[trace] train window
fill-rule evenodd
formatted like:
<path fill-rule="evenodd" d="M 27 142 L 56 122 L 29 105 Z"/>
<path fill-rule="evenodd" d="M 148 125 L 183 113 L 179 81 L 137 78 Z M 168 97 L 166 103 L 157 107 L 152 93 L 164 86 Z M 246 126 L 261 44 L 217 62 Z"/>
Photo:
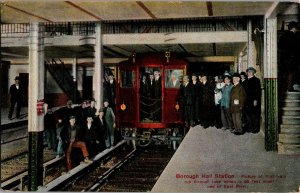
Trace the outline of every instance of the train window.
<path fill-rule="evenodd" d="M 123 71 L 119 72 L 121 73 L 121 82 L 120 87 L 123 88 L 130 88 L 134 87 L 135 83 L 135 75 L 134 71 Z"/>
<path fill-rule="evenodd" d="M 139 71 L 140 77 L 140 86 L 139 90 L 140 94 L 140 121 L 146 123 L 161 122 L 162 118 L 162 88 L 161 73 L 162 69 L 160 68 L 144 67 L 140 67 Z"/>
<path fill-rule="evenodd" d="M 183 76 L 183 70 L 181 69 L 166 69 L 165 72 L 165 87 L 168 88 L 179 88 L 182 81 L 181 80 Z"/>

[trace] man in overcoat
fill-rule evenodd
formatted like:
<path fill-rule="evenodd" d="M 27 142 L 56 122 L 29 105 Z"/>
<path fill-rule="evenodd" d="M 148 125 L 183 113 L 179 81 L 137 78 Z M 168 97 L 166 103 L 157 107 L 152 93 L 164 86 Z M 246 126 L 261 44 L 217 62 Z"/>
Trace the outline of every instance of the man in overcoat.
<path fill-rule="evenodd" d="M 246 70 L 248 78 L 247 83 L 245 87 L 246 95 L 247 93 L 247 98 L 245 106 L 245 111 L 246 123 L 247 131 L 249 132 L 256 133 L 260 131 L 260 127 L 261 107 L 261 86 L 260 81 L 255 75 L 256 71 L 257 70 L 252 67 L 250 67 Z"/>
<path fill-rule="evenodd" d="M 242 114 L 246 99 L 246 94 L 245 90 L 241 84 L 240 83 L 240 76 L 238 73 L 234 73 L 233 76 L 233 87 L 230 94 L 230 110 L 234 126 L 234 130 L 233 133 L 237 135 L 241 135 L 245 132 L 243 132 L 242 123 Z"/>

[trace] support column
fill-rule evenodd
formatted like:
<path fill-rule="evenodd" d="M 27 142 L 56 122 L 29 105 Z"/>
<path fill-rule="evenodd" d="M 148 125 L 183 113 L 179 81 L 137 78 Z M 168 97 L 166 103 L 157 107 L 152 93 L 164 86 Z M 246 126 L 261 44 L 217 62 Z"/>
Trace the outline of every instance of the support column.
<path fill-rule="evenodd" d="M 252 24 L 251 20 L 248 20 L 247 27 L 248 34 L 247 47 L 247 68 L 250 67 L 254 67 L 254 44 L 252 40 Z"/>
<path fill-rule="evenodd" d="M 96 24 L 96 36 L 95 53 L 94 72 L 93 80 L 93 84 L 94 96 L 96 103 L 96 109 L 98 110 L 102 107 L 103 99 L 103 90 L 104 92 L 103 85 L 103 61 L 102 40 L 102 31 L 101 24 L 100 22 Z"/>
<path fill-rule="evenodd" d="M 264 47 L 264 77 L 265 99 L 265 149 L 269 151 L 270 150 L 277 150 L 278 132 L 278 91 L 277 66 L 277 18 L 268 19 L 268 17 L 265 21 Z"/>
<path fill-rule="evenodd" d="M 72 66 L 72 70 L 73 84 L 73 95 L 72 99 L 73 103 L 77 103 L 78 102 L 77 99 L 78 101 L 77 94 L 77 68 L 76 70 L 77 64 L 77 58 L 75 58 L 77 57 L 73 58 Z"/>
<path fill-rule="evenodd" d="M 28 107 L 29 111 L 28 120 L 29 146 L 28 177 L 29 175 L 28 191 L 36 191 L 39 185 L 42 185 L 43 177 L 43 141 L 44 119 L 43 104 L 44 106 L 44 77 L 45 73 L 44 64 L 44 40 L 43 38 L 44 28 L 43 24 L 39 23 L 30 23 L 29 56 L 29 100 Z"/>

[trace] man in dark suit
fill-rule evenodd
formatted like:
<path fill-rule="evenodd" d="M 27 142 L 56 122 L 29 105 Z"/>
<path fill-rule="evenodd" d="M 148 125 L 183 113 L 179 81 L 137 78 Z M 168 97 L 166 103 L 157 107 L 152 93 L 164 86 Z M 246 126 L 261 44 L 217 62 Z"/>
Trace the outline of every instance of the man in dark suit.
<path fill-rule="evenodd" d="M 15 77 L 15 84 L 11 85 L 9 92 L 11 97 L 10 98 L 10 106 L 8 118 L 11 120 L 15 105 L 17 102 L 16 117 L 18 120 L 20 117 L 20 113 L 23 99 L 24 95 L 23 97 L 24 90 L 21 84 L 20 83 L 20 79 L 17 75 L 17 77 Z"/>
<path fill-rule="evenodd" d="M 201 120 L 203 128 L 205 129 L 209 127 L 214 125 L 213 121 L 214 117 L 213 118 L 212 108 L 213 110 L 215 106 L 214 99 L 214 85 L 207 79 L 207 75 L 203 73 L 202 75 L 201 73 L 201 79 L 200 88 L 202 96 L 201 98 L 200 105 L 200 112 L 202 120 Z"/>
<path fill-rule="evenodd" d="M 161 121 L 162 117 L 162 107 L 161 96 L 162 92 L 161 81 L 160 72 L 158 70 L 154 70 L 154 97 L 155 101 L 154 110 L 154 121 Z"/>
<path fill-rule="evenodd" d="M 187 127 L 193 126 L 194 124 L 194 116 L 193 108 L 195 95 L 195 91 L 193 87 L 189 81 L 189 77 L 188 76 L 184 76 L 183 79 L 183 84 L 181 88 L 181 95 L 183 103 L 184 113 L 184 119 Z"/>
<path fill-rule="evenodd" d="M 261 87 L 260 80 L 254 75 L 256 71 L 253 67 L 249 67 L 246 71 L 248 76 L 247 85 L 246 83 L 245 90 L 247 95 L 245 107 L 245 112 L 247 131 L 249 132 L 256 133 L 260 131 L 260 127 L 261 107 Z"/>

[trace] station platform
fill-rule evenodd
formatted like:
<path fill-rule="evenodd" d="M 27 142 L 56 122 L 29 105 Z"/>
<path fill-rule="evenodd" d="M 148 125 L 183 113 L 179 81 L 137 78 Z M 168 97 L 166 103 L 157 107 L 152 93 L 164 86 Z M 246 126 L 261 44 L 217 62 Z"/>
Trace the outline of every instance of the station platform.
<path fill-rule="evenodd" d="M 246 133 L 238 136 L 233 134 L 227 130 L 225 131 L 211 127 L 204 129 L 200 126 L 191 128 L 154 186 L 151 192 L 298 192 L 300 187 L 300 156 L 280 155 L 276 152 L 272 151 L 266 151 L 264 148 L 264 138 L 263 133 L 254 134 L 250 133 Z"/>

